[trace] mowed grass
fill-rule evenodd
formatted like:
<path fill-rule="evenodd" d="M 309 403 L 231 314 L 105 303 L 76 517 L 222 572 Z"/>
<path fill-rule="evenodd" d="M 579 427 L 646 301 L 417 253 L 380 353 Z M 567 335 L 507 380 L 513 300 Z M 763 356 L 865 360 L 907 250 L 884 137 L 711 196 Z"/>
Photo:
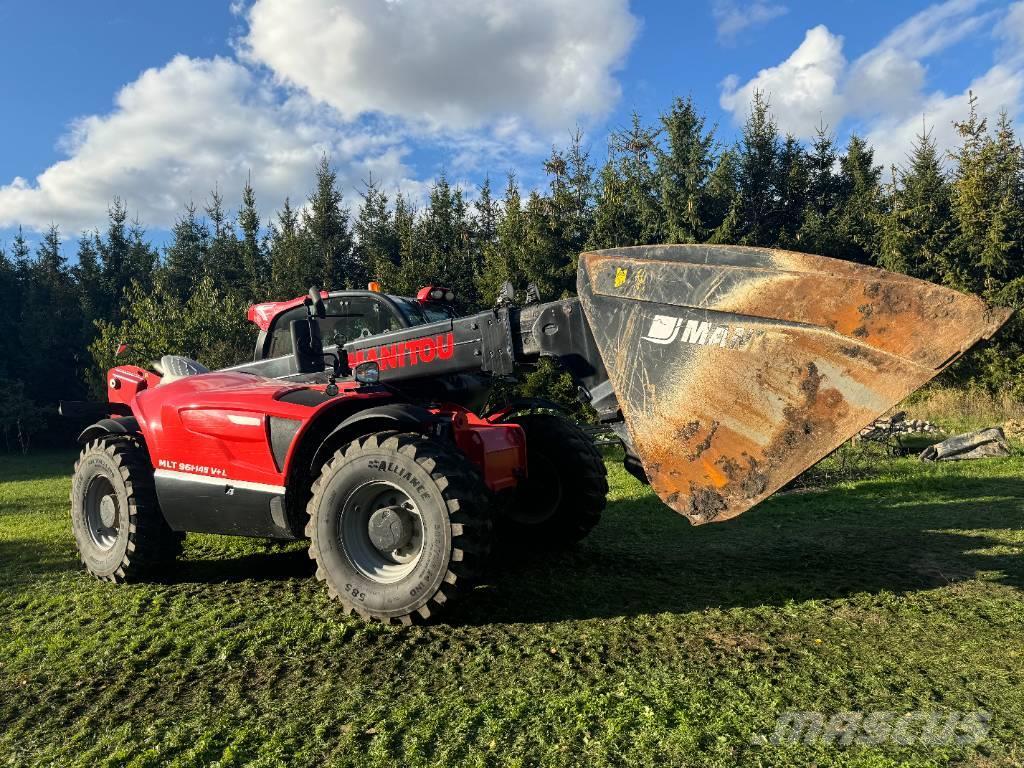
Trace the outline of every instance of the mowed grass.
<path fill-rule="evenodd" d="M 934 466 L 908 459 L 890 460 L 863 479 L 833 489 L 782 494 L 729 523 L 693 528 L 610 461 L 612 494 L 605 520 L 587 541 L 564 557 L 530 553 L 503 563 L 491 579 L 434 627 L 403 629 L 367 624 L 343 615 L 314 579 L 303 546 L 189 535 L 185 557 L 158 582 L 116 586 L 90 580 L 78 565 L 69 526 L 67 496 L 72 455 L 0 456 L 0 765 L 598 766 L 605 765 L 971 765 L 1024 765 L 1024 460 L 1016 458 Z M 992 731 L 979 746 L 755 745 L 754 734 L 771 734 L 777 714 L 789 710 L 990 711 Z"/>

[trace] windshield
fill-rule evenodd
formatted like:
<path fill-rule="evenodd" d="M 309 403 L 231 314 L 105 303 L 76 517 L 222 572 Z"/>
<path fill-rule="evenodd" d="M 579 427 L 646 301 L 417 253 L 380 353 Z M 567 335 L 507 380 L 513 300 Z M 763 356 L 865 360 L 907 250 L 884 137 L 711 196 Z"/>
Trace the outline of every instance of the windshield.
<path fill-rule="evenodd" d="M 394 300 L 410 325 L 416 325 L 446 320 L 454 317 L 454 312 L 448 305 L 436 303 L 422 303 L 398 296 L 388 296 Z"/>

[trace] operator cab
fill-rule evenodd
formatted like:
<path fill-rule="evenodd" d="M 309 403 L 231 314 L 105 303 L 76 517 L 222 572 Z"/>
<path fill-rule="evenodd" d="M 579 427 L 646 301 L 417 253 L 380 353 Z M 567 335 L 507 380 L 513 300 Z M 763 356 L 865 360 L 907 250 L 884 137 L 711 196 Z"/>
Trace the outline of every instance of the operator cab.
<path fill-rule="evenodd" d="M 416 299 L 381 292 L 377 283 L 373 282 L 364 290 L 319 291 L 323 306 L 323 314 L 319 319 L 321 341 L 325 350 L 333 350 L 353 341 L 410 327 L 452 319 L 457 316 L 452 305 L 454 294 L 450 289 L 428 286 L 419 290 Z M 299 376 L 305 378 L 296 368 L 292 324 L 307 318 L 306 296 L 292 300 L 253 305 L 249 309 L 247 318 L 260 328 L 252 361 L 232 368 L 274 378 Z"/>

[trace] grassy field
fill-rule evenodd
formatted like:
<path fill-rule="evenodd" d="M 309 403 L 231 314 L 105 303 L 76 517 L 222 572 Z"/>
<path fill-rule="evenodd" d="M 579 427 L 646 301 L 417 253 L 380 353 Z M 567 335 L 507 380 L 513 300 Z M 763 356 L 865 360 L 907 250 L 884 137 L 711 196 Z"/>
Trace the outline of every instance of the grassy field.
<path fill-rule="evenodd" d="M 544 765 L 971 765 L 1024 765 L 1024 460 L 1018 458 L 926 467 L 912 459 L 891 460 L 841 487 L 779 495 L 735 521 L 693 529 L 611 462 L 612 496 L 605 520 L 585 543 L 565 557 L 538 556 L 501 566 L 490 581 L 436 626 L 406 630 L 365 624 L 342 615 L 313 579 L 303 547 L 190 535 L 185 558 L 159 582 L 117 587 L 87 579 L 76 561 L 67 512 L 71 455 L 45 454 L 22 458 L 0 456 L 0 765 Z M 919 709 L 991 712 L 991 732 L 973 746 L 757 745 L 751 739 L 772 732 L 777 714 L 790 710 L 906 712 Z"/>

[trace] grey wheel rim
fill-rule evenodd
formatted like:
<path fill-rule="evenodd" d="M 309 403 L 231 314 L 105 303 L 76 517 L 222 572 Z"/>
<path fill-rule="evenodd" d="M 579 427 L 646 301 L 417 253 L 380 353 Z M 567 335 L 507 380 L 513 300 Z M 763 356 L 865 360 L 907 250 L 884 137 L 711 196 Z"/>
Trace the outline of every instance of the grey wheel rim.
<path fill-rule="evenodd" d="M 420 511 L 415 502 L 398 486 L 386 481 L 372 481 L 357 487 L 344 499 L 338 521 L 338 539 L 343 552 L 355 569 L 368 579 L 381 584 L 398 582 L 414 570 L 423 553 L 423 525 Z"/>
<path fill-rule="evenodd" d="M 86 523 L 92 543 L 100 550 L 107 551 L 113 548 L 119 536 L 121 520 L 121 510 L 115 489 L 108 478 L 98 475 L 89 483 L 84 502 Z"/>

